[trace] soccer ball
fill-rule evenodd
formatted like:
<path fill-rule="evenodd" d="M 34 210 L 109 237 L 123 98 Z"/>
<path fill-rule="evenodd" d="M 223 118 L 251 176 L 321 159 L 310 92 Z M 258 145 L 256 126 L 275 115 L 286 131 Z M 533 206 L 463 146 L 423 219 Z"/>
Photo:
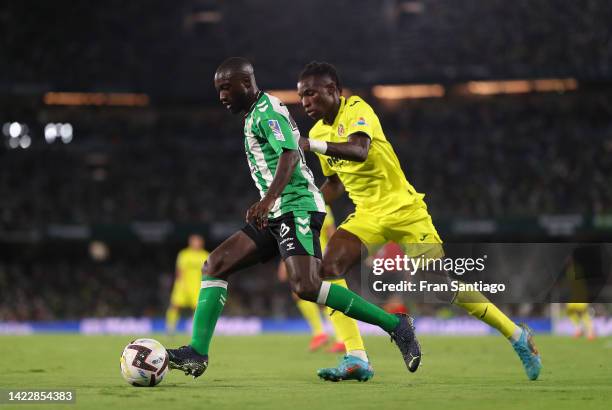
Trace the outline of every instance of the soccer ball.
<path fill-rule="evenodd" d="M 141 386 L 152 387 L 160 383 L 165 376 L 168 370 L 168 353 L 162 344 L 153 339 L 142 338 L 134 340 L 127 345 L 123 351 L 120 360 L 120 365 L 121 373 L 126 382 L 137 387 Z"/>

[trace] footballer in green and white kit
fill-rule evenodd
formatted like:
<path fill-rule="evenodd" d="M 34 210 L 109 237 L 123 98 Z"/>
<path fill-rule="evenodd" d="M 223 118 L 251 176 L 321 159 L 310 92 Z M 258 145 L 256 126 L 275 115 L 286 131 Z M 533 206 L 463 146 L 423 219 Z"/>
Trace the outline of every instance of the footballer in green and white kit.
<path fill-rule="evenodd" d="M 216 324 L 227 298 L 228 279 L 232 273 L 278 255 L 285 261 L 291 287 L 298 297 L 343 312 L 348 316 L 379 326 L 388 332 L 396 343 L 409 370 L 414 373 L 420 361 L 420 348 L 410 318 L 391 315 L 348 289 L 333 283 L 322 281 L 320 277 L 321 257 L 319 234 L 325 214 L 323 196 L 314 184 L 313 177 L 305 162 L 303 153 L 299 147 L 299 132 L 287 109 L 280 100 L 259 90 L 256 83 L 252 65 L 245 58 L 233 57 L 224 61 L 215 72 L 214 82 L 221 103 L 234 114 L 245 112 L 244 124 L 245 148 L 252 177 L 262 197 L 247 210 L 245 227 L 228 238 L 212 252 L 203 267 L 201 287 L 193 322 L 193 332 L 190 344 L 176 349 L 168 349 L 169 367 L 199 377 L 209 366 L 209 348 Z M 351 362 L 351 378 L 364 381 L 372 377 L 371 367 L 367 361 L 356 358 Z"/>

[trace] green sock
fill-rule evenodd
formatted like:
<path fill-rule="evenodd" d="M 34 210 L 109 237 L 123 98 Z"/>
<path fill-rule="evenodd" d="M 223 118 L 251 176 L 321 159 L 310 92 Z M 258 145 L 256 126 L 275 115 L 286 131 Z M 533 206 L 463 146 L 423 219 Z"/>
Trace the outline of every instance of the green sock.
<path fill-rule="evenodd" d="M 208 276 L 204 276 L 202 281 L 203 285 L 199 293 L 198 304 L 196 308 L 193 321 L 191 347 L 197 351 L 200 355 L 208 355 L 208 351 L 217 321 L 223 309 L 227 296 L 227 282 Z"/>
<path fill-rule="evenodd" d="M 377 325 L 387 332 L 394 330 L 399 323 L 398 317 L 385 311 L 381 308 L 367 301 L 358 295 L 348 289 L 338 285 L 327 282 L 323 282 L 317 302 L 339 311 L 352 318 L 361 321 L 372 324 Z"/>

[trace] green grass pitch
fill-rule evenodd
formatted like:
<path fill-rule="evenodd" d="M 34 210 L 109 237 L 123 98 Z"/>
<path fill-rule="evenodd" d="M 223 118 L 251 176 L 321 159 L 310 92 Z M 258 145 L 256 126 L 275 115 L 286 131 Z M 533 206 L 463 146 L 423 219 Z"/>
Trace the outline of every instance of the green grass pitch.
<path fill-rule="evenodd" d="M 17 408 L 142 409 L 323 409 L 471 409 L 565 409 L 580 410 L 609 408 L 612 397 L 612 338 L 602 338 L 592 342 L 552 336 L 538 336 L 536 340 L 543 355 L 544 368 L 539 381 L 529 382 L 508 342 L 499 337 L 421 337 L 424 354 L 422 366 L 416 374 L 408 373 L 395 346 L 384 337 L 368 337 L 366 342 L 375 370 L 375 377 L 368 383 L 349 382 L 333 383 L 320 381 L 315 374 L 316 368 L 336 364 L 338 356 L 306 352 L 308 336 L 272 335 L 250 337 L 218 337 L 213 340 L 211 367 L 197 381 L 177 371 L 170 372 L 159 386 L 152 388 L 136 388 L 124 383 L 119 370 L 119 356 L 124 346 L 132 339 L 128 336 L 90 336 L 66 335 L 0 336 L 1 365 L 0 388 L 56 389 L 76 389 L 76 405 L 21 405 Z M 188 336 L 179 335 L 171 338 L 161 335 L 152 335 L 167 347 L 187 342 Z M 0 410 L 12 406 L 0 405 Z"/>

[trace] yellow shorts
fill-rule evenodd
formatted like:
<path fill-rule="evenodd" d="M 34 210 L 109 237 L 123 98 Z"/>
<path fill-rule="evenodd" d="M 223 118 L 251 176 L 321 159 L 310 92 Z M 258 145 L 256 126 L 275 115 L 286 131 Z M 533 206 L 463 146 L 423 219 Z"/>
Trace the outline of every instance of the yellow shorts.
<path fill-rule="evenodd" d="M 391 241 L 400 245 L 405 253 L 410 257 L 425 255 L 432 257 L 442 257 L 441 239 L 436 230 L 424 202 L 420 201 L 416 204 L 400 209 L 389 215 L 381 215 L 377 213 L 371 213 L 367 211 L 359 210 L 349 216 L 339 227 L 357 236 L 368 249 L 371 255 L 378 248 Z"/>
<path fill-rule="evenodd" d="M 201 285 L 201 280 L 189 280 L 180 279 L 175 281 L 171 295 L 170 302 L 175 307 L 195 309 L 197 305 L 199 293 Z"/>

